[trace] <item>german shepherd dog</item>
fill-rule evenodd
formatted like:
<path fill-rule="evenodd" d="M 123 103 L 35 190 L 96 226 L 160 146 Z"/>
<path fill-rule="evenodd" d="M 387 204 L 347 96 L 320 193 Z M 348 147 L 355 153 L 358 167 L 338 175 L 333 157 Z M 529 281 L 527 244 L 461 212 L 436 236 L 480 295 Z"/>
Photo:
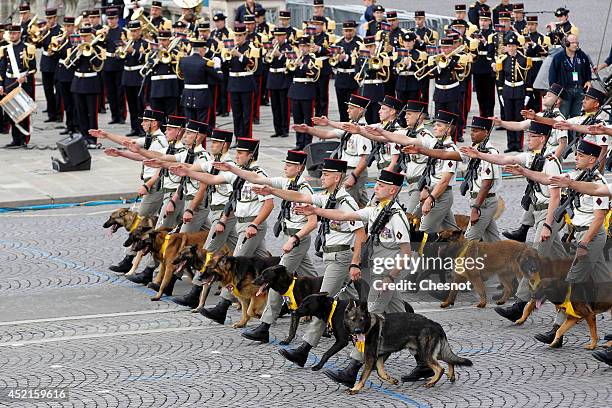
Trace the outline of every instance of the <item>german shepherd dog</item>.
<path fill-rule="evenodd" d="M 601 300 L 602 291 L 609 291 L 609 285 L 601 287 L 591 287 L 587 289 L 594 293 L 599 292 L 597 298 L 589 302 L 584 300 L 585 296 L 576 295 L 576 292 L 580 293 L 583 288 L 571 285 L 565 281 L 568 272 L 571 267 L 573 260 L 569 259 L 559 260 L 554 267 L 550 268 L 550 261 L 542 260 L 538 256 L 522 259 L 522 264 L 525 277 L 531 281 L 539 277 L 543 295 L 554 303 L 558 309 L 564 301 L 571 286 L 577 289 L 570 292 L 570 301 L 574 312 L 579 318 L 566 313 L 566 319 L 556 332 L 554 340 L 549 346 L 554 349 L 559 345 L 561 337 L 578 322 L 583 319 L 587 322 L 590 332 L 591 342 L 584 347 L 588 350 L 596 349 L 599 338 L 597 333 L 596 314 L 603 313 L 612 310 L 612 301 L 609 293 L 603 293 L 603 300 Z M 535 307 L 533 299 L 525 307 L 523 316 L 528 315 Z"/>
<path fill-rule="evenodd" d="M 486 308 L 487 300 L 484 282 L 496 274 L 503 287 L 503 293 L 500 299 L 496 301 L 497 306 L 506 303 L 513 293 L 513 279 L 521 280 L 523 274 L 519 260 L 522 256 L 537 256 L 536 251 L 525 243 L 509 240 L 490 242 L 467 241 L 459 231 L 450 232 L 445 231 L 439 234 L 449 243 L 439 252 L 439 256 L 444 257 L 471 259 L 471 262 L 465 262 L 460 266 L 456 263 L 453 275 L 453 283 L 459 284 L 468 281 L 472 284 L 479 297 L 479 301 L 475 306 L 479 308 Z M 446 300 L 441 303 L 439 307 L 444 308 L 454 305 L 458 291 L 452 288 Z"/>
<path fill-rule="evenodd" d="M 369 313 L 367 307 L 367 303 L 362 302 L 350 301 L 346 308 L 344 315 L 344 324 L 348 333 L 359 341 L 363 341 L 365 345 L 364 354 L 364 368 L 359 381 L 355 386 L 347 391 L 351 395 L 356 394 L 363 388 L 375 365 L 378 374 L 381 379 L 395 385 L 400 382 L 384 371 L 384 361 L 393 353 L 408 349 L 412 355 L 418 354 L 423 360 L 435 373 L 434 377 L 426 383 L 425 387 L 433 387 L 439 380 L 444 373 L 444 369 L 437 360 L 445 361 L 448 365 L 448 377 L 451 382 L 455 381 L 455 366 L 473 366 L 472 360 L 457 356 L 452 350 L 449 344 L 444 330 L 441 325 L 419 314 L 409 313 L 392 313 L 381 315 Z"/>
<path fill-rule="evenodd" d="M 138 213 L 130 210 L 126 208 L 121 208 L 112 212 L 109 217 L 103 225 L 104 228 L 111 228 L 111 233 L 115 233 L 122 227 L 129 231 L 129 230 L 136 220 L 138 215 Z M 154 227 L 156 222 L 156 217 L 151 217 L 147 216 L 142 219 L 139 225 L 146 225 Z"/>
<path fill-rule="evenodd" d="M 156 295 L 151 298 L 152 302 L 160 300 L 163 294 L 172 295 L 172 289 L 169 285 L 173 281 L 174 269 L 174 262 L 183 248 L 190 245 L 203 246 L 208 235 L 208 231 L 201 231 L 189 233 L 173 233 L 167 238 L 168 232 L 159 230 L 151 230 L 144 233 L 134 249 L 142 250 L 146 253 L 151 251 L 156 261 L 160 262 L 160 270 L 148 287 L 157 291 Z"/>
<path fill-rule="evenodd" d="M 294 279 L 296 279 L 293 291 L 294 296 L 298 307 L 307 296 L 319 292 L 324 277 L 301 277 L 296 274 L 290 275 L 285 266 L 281 265 L 277 265 L 264 270 L 262 273 L 253 283 L 260 286 L 258 294 L 265 293 L 268 289 L 272 289 L 281 294 L 286 293 Z M 294 339 L 300 320 L 295 311 L 291 311 L 291 322 L 288 335 L 284 340 L 279 343 L 282 345 L 288 345 Z"/>
<path fill-rule="evenodd" d="M 267 294 L 259 295 L 259 285 L 254 284 L 254 280 L 267 268 L 277 265 L 280 261 L 280 257 L 268 257 L 264 258 L 252 256 L 240 256 L 216 255 L 211 260 L 202 274 L 204 280 L 204 284 L 209 285 L 216 281 L 221 283 L 222 286 L 231 287 L 234 294 L 238 299 L 241 305 L 242 317 L 240 321 L 231 326 L 235 328 L 241 328 L 245 326 L 252 317 L 260 318 L 267 300 Z"/>

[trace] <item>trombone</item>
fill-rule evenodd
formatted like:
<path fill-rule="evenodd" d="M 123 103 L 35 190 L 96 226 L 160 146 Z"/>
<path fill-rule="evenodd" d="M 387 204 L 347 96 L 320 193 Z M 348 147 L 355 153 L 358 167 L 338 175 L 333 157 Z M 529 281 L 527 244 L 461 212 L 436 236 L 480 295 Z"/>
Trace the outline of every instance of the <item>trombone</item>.
<path fill-rule="evenodd" d="M 275 43 L 273 48 L 267 52 L 264 58 L 264 59 L 267 64 L 271 64 L 272 63 L 274 59 L 274 55 L 279 48 L 279 42 L 275 40 Z"/>
<path fill-rule="evenodd" d="M 74 66 L 80 58 L 82 56 L 89 57 L 93 55 L 99 60 L 102 61 L 105 59 L 105 52 L 103 49 L 102 55 L 99 55 L 94 46 L 100 41 L 102 41 L 104 37 L 103 35 L 97 35 L 92 41 L 91 43 L 82 43 L 74 50 L 69 51 L 68 55 L 64 61 L 65 68 L 70 68 Z M 98 69 L 94 69 L 97 73 L 102 67 L 101 65 Z"/>
<path fill-rule="evenodd" d="M 67 34 L 62 27 L 62 30 L 60 34 L 52 37 L 49 46 L 49 52 L 54 53 L 60 51 L 68 42 L 66 41 L 67 35 Z"/>
<path fill-rule="evenodd" d="M 465 45 L 461 45 L 456 48 L 447 54 L 443 53 L 433 56 L 429 56 L 427 64 L 425 64 L 414 73 L 415 78 L 419 80 L 429 75 L 437 68 L 441 69 L 445 69 L 449 64 L 453 56 L 464 51 Z"/>

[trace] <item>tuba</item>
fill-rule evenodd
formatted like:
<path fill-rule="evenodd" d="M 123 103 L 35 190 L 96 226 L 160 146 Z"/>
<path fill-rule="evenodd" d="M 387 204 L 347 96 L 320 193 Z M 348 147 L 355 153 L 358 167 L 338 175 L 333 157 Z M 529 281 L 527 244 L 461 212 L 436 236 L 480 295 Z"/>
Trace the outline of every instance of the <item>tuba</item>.
<path fill-rule="evenodd" d="M 151 35 L 156 36 L 159 34 L 159 31 L 153 24 L 144 14 L 144 8 L 140 8 L 139 10 L 134 13 L 131 18 L 131 21 L 140 20 L 143 36 Z"/>

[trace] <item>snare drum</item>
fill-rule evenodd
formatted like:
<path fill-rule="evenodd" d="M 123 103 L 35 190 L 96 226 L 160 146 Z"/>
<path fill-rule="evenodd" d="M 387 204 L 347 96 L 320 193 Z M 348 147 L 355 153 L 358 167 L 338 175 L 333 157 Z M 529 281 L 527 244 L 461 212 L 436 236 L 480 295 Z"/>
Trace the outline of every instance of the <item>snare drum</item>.
<path fill-rule="evenodd" d="M 15 123 L 19 123 L 28 117 L 33 112 L 37 109 L 37 105 L 21 86 L 19 86 L 7 94 L 0 102 L 0 106 L 9 116 Z"/>

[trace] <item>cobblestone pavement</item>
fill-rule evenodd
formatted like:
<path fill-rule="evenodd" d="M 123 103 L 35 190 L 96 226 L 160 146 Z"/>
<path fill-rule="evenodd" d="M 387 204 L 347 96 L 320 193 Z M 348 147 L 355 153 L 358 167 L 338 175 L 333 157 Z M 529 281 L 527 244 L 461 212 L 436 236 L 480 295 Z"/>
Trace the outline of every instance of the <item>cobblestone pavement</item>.
<path fill-rule="evenodd" d="M 451 384 L 445 376 L 433 389 L 424 389 L 423 382 L 396 386 L 385 385 L 373 374 L 367 389 L 357 396 L 347 396 L 343 389 L 319 372 L 313 373 L 309 368 L 332 343 L 327 339 L 312 353 L 305 370 L 285 361 L 278 353 L 278 339 L 288 331 L 288 318 L 281 319 L 271 330 L 274 341 L 267 345 L 255 344 L 241 337 L 238 329 L 218 325 L 165 299 L 155 303 L 149 300 L 152 292 L 109 271 L 108 266 L 121 257 L 125 230 L 110 237 L 100 226 L 114 207 L 104 206 L 6 215 L 0 217 L 3 232 L 0 241 L 0 387 L 70 387 L 70 401 L 48 406 L 147 406 L 154 407 L 199 406 L 240 407 L 245 405 L 310 407 L 317 406 L 435 406 L 456 407 L 491 406 L 605 406 L 612 390 L 610 379 L 612 370 L 594 360 L 583 347 L 588 341 L 587 327 L 582 323 L 570 332 L 562 349 L 550 350 L 535 341 L 532 334 L 552 325 L 552 306 L 546 305 L 522 327 L 514 327 L 494 314 L 492 301 L 484 311 L 473 308 L 475 298 L 470 294 L 461 294 L 454 309 L 441 311 L 436 300 L 426 294 L 407 294 L 406 298 L 420 312 L 443 324 L 454 351 L 474 361 L 474 367 L 459 367 L 457 383 Z M 388 371 L 397 378 L 415 365 L 408 353 L 394 354 L 387 363 Z M 499 224 L 502 229 L 510 226 L 519 216 L 516 206 L 510 205 Z M 330 360 L 327 366 L 345 366 L 349 351 L 349 347 Z M 524 182 L 508 181 L 503 195 L 516 196 Z M 598 321 L 600 337 L 612 331 L 608 315 Z M 275 254 L 280 252 L 281 241 L 271 237 L 268 248 Z M 457 198 L 457 211 L 465 213 L 468 208 L 464 198 Z M 0 399 L 0 406 L 33 406 L 22 402 L 11 403 Z M 178 282 L 176 295 L 187 291 L 186 282 Z M 235 322 L 240 313 L 232 308 L 228 319 Z"/>

